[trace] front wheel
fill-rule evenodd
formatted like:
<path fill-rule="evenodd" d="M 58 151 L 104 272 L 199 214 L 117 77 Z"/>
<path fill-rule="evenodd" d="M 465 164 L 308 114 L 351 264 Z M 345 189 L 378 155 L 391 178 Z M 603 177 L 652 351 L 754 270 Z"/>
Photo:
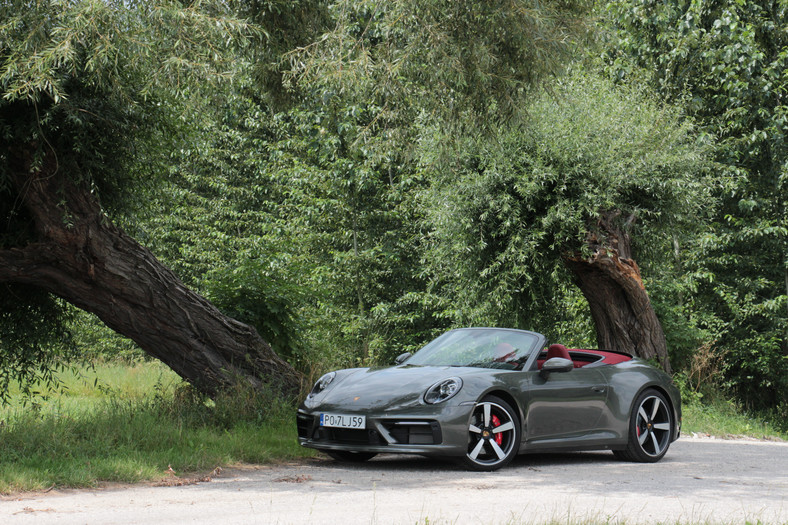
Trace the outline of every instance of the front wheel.
<path fill-rule="evenodd" d="M 662 394 L 650 388 L 639 395 L 632 409 L 629 425 L 628 442 L 626 449 L 614 451 L 615 456 L 623 460 L 639 462 L 657 462 L 665 455 L 671 442 L 673 423 L 672 409 Z"/>
<path fill-rule="evenodd" d="M 353 462 L 355 463 L 368 461 L 377 455 L 376 453 L 331 450 L 324 450 L 325 453 L 335 460 L 343 462 Z"/>
<path fill-rule="evenodd" d="M 469 440 L 467 452 L 463 460 L 465 465 L 475 470 L 486 471 L 496 470 L 511 462 L 516 455 L 519 448 L 520 438 L 520 427 L 519 420 L 515 411 L 507 402 L 495 396 L 487 396 L 474 406 L 469 423 Z"/>

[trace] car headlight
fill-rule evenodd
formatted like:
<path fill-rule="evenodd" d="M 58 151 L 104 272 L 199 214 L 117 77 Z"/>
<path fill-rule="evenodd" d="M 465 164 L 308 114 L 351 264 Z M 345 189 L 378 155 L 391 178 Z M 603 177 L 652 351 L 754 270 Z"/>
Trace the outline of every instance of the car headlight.
<path fill-rule="evenodd" d="M 337 372 L 330 372 L 325 374 L 316 382 L 308 396 L 310 398 L 311 398 L 325 390 L 335 378 Z"/>
<path fill-rule="evenodd" d="M 453 377 L 439 382 L 430 387 L 426 392 L 424 396 L 424 401 L 429 404 L 436 404 L 447 400 L 454 396 L 462 388 L 462 380 L 458 377 Z"/>

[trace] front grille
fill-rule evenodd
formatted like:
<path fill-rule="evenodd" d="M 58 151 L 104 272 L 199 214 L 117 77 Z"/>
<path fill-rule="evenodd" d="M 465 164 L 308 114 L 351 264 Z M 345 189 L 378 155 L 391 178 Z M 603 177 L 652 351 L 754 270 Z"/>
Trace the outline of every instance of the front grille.
<path fill-rule="evenodd" d="M 391 420 L 380 421 L 390 437 L 384 438 L 376 429 L 349 429 L 329 427 L 320 427 L 315 416 L 303 414 L 297 414 L 297 432 L 299 438 L 328 443 L 352 445 L 364 445 L 385 446 L 389 444 L 387 440 L 392 438 L 395 444 L 433 445 L 442 444 L 442 434 L 440 424 L 433 420 L 415 420 L 411 419 Z"/>
<path fill-rule="evenodd" d="M 423 421 L 405 420 L 389 420 L 383 422 L 383 425 L 392 437 L 398 444 L 422 444 L 433 445 L 442 443 L 442 435 L 439 423 L 436 421 L 427 420 Z"/>
<path fill-rule="evenodd" d="M 342 443 L 355 444 L 368 444 L 369 442 L 368 431 L 361 429 L 346 429 L 332 428 L 323 430 L 328 432 L 329 440 Z"/>
<path fill-rule="evenodd" d="M 355 445 L 387 445 L 387 443 L 379 434 L 376 430 L 362 429 L 347 429 L 327 427 L 318 427 L 314 432 L 313 439 L 317 441 L 322 441 L 340 444 Z"/>

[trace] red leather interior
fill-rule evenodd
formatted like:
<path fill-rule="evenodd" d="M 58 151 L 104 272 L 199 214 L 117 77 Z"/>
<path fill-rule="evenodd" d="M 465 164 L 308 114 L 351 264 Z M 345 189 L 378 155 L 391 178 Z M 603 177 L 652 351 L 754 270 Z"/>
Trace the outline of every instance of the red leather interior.
<path fill-rule="evenodd" d="M 556 357 L 572 360 L 568 350 L 564 345 L 558 344 L 552 344 L 548 349 L 546 359 L 550 359 Z"/>
<path fill-rule="evenodd" d="M 547 351 L 546 358 L 537 360 L 537 366 L 540 370 L 544 362 L 548 359 L 555 357 L 560 357 L 572 360 L 575 368 L 580 368 L 594 362 L 601 362 L 601 364 L 612 365 L 630 360 L 631 356 L 621 353 L 598 350 L 576 349 L 567 349 L 564 345 L 558 344 L 551 344 Z M 602 360 L 595 360 L 594 356 L 602 357 Z M 575 351 L 575 358 L 570 354 Z"/>

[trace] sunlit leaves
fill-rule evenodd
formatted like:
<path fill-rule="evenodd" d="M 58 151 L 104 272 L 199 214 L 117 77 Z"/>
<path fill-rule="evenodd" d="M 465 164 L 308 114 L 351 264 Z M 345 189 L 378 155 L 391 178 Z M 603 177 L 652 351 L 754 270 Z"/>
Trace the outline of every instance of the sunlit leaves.
<path fill-rule="evenodd" d="M 168 1 L 70 0 L 10 0 L 2 5 L 4 23 L 0 27 L 0 45 L 5 49 L 0 71 L 3 99 L 40 101 L 43 97 L 59 103 L 70 96 L 70 81 L 76 79 L 98 91 L 110 92 L 130 103 L 161 89 L 184 95 L 195 80 L 209 81 L 234 67 L 227 50 L 241 44 L 253 30 L 246 24 L 231 18 L 224 4 L 198 1 L 184 8 L 180 3 Z"/>
<path fill-rule="evenodd" d="M 467 113 L 509 115 L 520 103 L 523 95 L 545 78 L 560 71 L 565 58 L 571 54 L 577 41 L 583 39 L 585 19 L 589 4 L 583 1 L 563 2 L 500 1 L 488 2 L 433 0 L 390 2 L 341 0 L 332 4 L 331 10 L 337 25 L 314 43 L 290 53 L 293 79 L 306 86 L 321 86 L 330 96 L 346 96 L 351 93 L 365 93 L 365 97 L 394 103 L 394 111 L 402 110 L 395 105 L 407 98 L 418 97 L 418 105 L 436 118 L 448 118 L 458 124 L 457 117 Z"/>

